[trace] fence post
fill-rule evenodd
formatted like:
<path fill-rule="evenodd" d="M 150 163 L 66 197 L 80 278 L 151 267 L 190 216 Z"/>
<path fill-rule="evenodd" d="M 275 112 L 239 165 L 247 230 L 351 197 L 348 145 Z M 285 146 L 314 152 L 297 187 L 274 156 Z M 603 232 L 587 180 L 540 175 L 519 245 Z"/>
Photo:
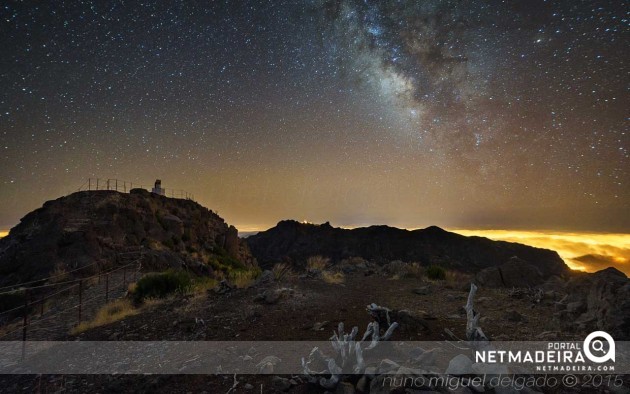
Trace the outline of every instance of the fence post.
<path fill-rule="evenodd" d="M 22 341 L 26 341 L 27 333 L 28 319 L 29 297 L 29 290 L 27 287 L 24 292 L 24 299 L 23 322 L 23 326 Z"/>
<path fill-rule="evenodd" d="M 110 190 L 110 179 L 107 179 L 106 184 L 107 190 Z"/>
<path fill-rule="evenodd" d="M 98 190 L 99 186 L 99 178 L 96 178 L 96 189 L 94 190 Z"/>
<path fill-rule="evenodd" d="M 78 319 L 78 324 L 82 323 L 81 322 L 82 316 L 82 295 L 83 289 L 82 280 L 83 279 L 79 280 L 79 300 Z"/>
<path fill-rule="evenodd" d="M 126 181 L 124 181 L 123 184 L 124 191 L 126 194 L 127 190 L 126 185 Z"/>
<path fill-rule="evenodd" d="M 108 302 L 108 298 L 109 294 L 108 295 L 109 287 L 109 273 L 107 273 L 105 277 L 105 300 L 106 304 Z"/>
<path fill-rule="evenodd" d="M 88 190 L 91 190 L 91 178 L 89 178 L 88 181 Z"/>

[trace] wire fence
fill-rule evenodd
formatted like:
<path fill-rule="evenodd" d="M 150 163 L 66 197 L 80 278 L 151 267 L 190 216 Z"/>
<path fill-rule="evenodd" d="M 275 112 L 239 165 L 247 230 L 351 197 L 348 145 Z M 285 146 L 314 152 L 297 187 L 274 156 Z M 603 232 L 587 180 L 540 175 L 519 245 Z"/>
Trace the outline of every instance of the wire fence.
<path fill-rule="evenodd" d="M 23 305 L 0 312 L 0 340 L 50 340 L 67 335 L 72 328 L 78 326 L 81 322 L 91 320 L 97 313 L 100 308 L 111 300 L 118 299 L 126 295 L 129 284 L 135 282 L 141 275 L 141 257 L 131 263 L 89 276 L 67 281 L 36 286 L 18 288 L 0 293 L 0 295 L 13 294 L 19 294 L 23 299 Z M 26 282 L 17 286 L 34 282 Z M 41 290 L 50 290 L 45 293 Z M 52 276 L 43 280 L 56 277 Z"/>
<path fill-rule="evenodd" d="M 114 178 L 88 178 L 78 189 L 78 191 L 87 191 L 108 190 L 126 193 L 135 188 L 139 188 L 151 191 L 154 187 L 150 184 L 127 181 Z M 181 189 L 167 188 L 161 188 L 162 194 L 167 197 L 192 200 L 195 201 L 194 194 L 193 194 Z"/>

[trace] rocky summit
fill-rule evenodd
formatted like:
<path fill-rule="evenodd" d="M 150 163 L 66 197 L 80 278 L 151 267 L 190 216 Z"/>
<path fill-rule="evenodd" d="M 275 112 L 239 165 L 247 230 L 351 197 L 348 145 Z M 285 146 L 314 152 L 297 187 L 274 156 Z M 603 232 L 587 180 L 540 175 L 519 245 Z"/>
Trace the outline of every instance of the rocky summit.
<path fill-rule="evenodd" d="M 47 202 L 40 208 L 26 215 L 17 226 L 12 229 L 7 237 L 0 239 L 0 285 L 5 286 L 44 278 L 57 271 L 75 272 L 79 275 L 85 275 L 141 258 L 143 269 L 158 270 L 183 267 L 200 274 L 211 274 L 213 270 L 234 266 L 241 268 L 253 268 L 256 263 L 245 243 L 239 240 L 237 228 L 229 225 L 215 213 L 191 200 L 172 198 L 150 193 L 143 189 L 133 189 L 129 194 L 112 191 L 87 191 L 79 192 Z"/>
<path fill-rule="evenodd" d="M 335 228 L 328 223 L 319 225 L 300 223 L 296 221 L 288 220 L 279 222 L 275 227 L 247 238 L 247 242 L 261 266 L 269 266 L 278 261 L 287 260 L 298 264 L 313 255 L 320 255 L 336 260 L 352 257 L 359 257 L 372 261 L 384 263 L 394 260 L 400 260 L 404 262 L 418 262 L 424 265 L 437 264 L 447 268 L 470 273 L 475 273 L 489 267 L 502 265 L 514 257 L 532 266 L 542 275 L 547 276 L 565 274 L 569 269 L 556 252 L 515 243 L 496 241 L 481 237 L 468 237 L 446 231 L 435 226 L 417 230 L 407 230 L 384 226 L 374 226 L 352 229 Z"/>

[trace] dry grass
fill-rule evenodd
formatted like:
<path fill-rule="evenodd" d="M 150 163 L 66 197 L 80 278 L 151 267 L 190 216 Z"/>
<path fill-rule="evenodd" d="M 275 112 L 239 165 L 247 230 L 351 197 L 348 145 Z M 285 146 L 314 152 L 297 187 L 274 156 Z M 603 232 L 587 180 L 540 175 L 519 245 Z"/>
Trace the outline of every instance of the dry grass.
<path fill-rule="evenodd" d="M 78 334 L 92 328 L 102 326 L 120 320 L 124 318 L 138 313 L 138 310 L 134 308 L 130 300 L 126 299 L 118 299 L 105 305 L 97 312 L 96 316 L 92 321 L 86 322 L 82 322 L 71 331 L 72 334 Z"/>
<path fill-rule="evenodd" d="M 223 271 L 219 270 L 215 270 L 212 275 L 219 282 L 225 279 L 226 279 L 226 275 Z"/>
<path fill-rule="evenodd" d="M 325 282 L 331 284 L 343 284 L 345 281 L 345 276 L 342 272 L 322 271 L 321 276 L 324 281 Z"/>
<path fill-rule="evenodd" d="M 205 293 L 207 290 L 215 288 L 217 286 L 218 282 L 215 278 L 205 277 L 198 279 L 194 281 L 194 283 L 192 287 L 194 293 Z"/>
<path fill-rule="evenodd" d="M 10 323 L 0 326 L 0 337 L 2 337 L 9 334 L 10 333 L 20 329 L 22 326 L 22 321 L 17 322 L 17 321 L 13 323 Z"/>
<path fill-rule="evenodd" d="M 388 273 L 393 276 L 390 278 L 392 279 L 412 278 L 421 279 L 426 276 L 425 268 L 419 263 L 415 262 L 411 263 L 407 263 L 400 261 L 391 261 L 385 268 Z"/>
<path fill-rule="evenodd" d="M 63 282 L 69 279 L 69 275 L 65 266 L 60 264 L 56 264 L 54 269 L 51 273 L 50 275 L 51 279 L 49 279 L 49 283 L 58 283 Z"/>
<path fill-rule="evenodd" d="M 350 265 L 355 265 L 366 264 L 369 262 L 361 257 L 355 257 L 357 256 L 353 257 L 350 257 L 342 260 L 340 264 L 343 265 L 345 264 Z"/>
<path fill-rule="evenodd" d="M 92 286 L 96 285 L 100 283 L 99 280 L 98 276 L 92 276 L 94 277 L 90 277 L 83 280 L 83 285 L 86 286 Z"/>
<path fill-rule="evenodd" d="M 411 278 L 415 278 L 420 279 L 424 277 L 425 273 L 425 271 L 421 264 L 415 262 L 407 265 L 406 270 L 405 277 Z"/>
<path fill-rule="evenodd" d="M 453 270 L 446 270 L 446 276 L 445 280 L 446 282 L 446 286 L 452 288 L 462 288 L 469 285 L 473 279 L 472 275 Z"/>
<path fill-rule="evenodd" d="M 154 298 L 147 298 L 143 301 L 142 308 L 147 308 L 164 303 L 165 300 L 164 299 Z"/>
<path fill-rule="evenodd" d="M 278 263 L 273 266 L 272 271 L 275 282 L 287 282 L 294 281 L 297 277 L 296 273 L 293 270 L 290 264 L 286 263 Z"/>
<path fill-rule="evenodd" d="M 307 265 L 306 267 L 307 271 L 324 271 L 328 266 L 330 262 L 330 259 L 319 255 L 317 256 L 312 256 L 307 259 Z"/>
<path fill-rule="evenodd" d="M 238 288 L 241 289 L 247 288 L 253 285 L 260 274 L 260 272 L 255 270 L 251 270 L 247 271 L 238 271 L 230 273 L 228 278 L 231 283 Z"/>

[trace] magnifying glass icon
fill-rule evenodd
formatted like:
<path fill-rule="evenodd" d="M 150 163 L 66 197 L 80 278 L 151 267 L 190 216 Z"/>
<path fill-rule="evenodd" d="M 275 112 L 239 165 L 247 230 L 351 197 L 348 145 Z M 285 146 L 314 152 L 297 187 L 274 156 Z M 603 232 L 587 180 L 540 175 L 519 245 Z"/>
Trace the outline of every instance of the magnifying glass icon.
<path fill-rule="evenodd" d="M 602 341 L 600 340 L 595 340 L 594 342 L 593 340 L 591 347 L 592 345 L 593 350 L 600 352 L 601 352 L 604 350 L 604 346 Z"/>

